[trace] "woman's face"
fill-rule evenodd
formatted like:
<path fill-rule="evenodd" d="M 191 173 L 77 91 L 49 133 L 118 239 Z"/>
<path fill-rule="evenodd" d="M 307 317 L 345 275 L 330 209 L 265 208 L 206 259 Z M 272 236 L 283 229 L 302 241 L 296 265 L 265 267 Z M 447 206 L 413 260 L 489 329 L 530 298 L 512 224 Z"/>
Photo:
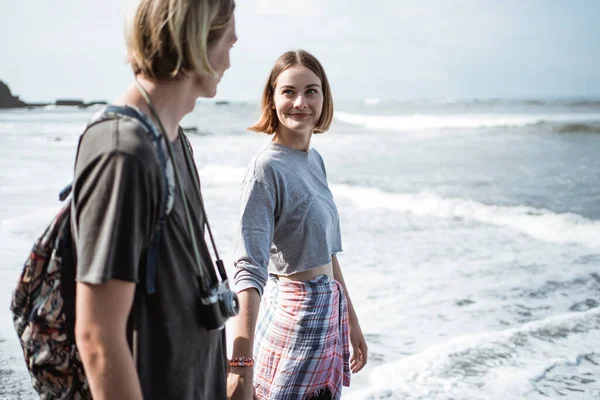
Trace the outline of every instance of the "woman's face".
<path fill-rule="evenodd" d="M 297 66 L 286 69 L 278 76 L 274 93 L 274 105 L 279 123 L 278 134 L 297 134 L 310 135 L 317 124 L 321 115 L 323 104 L 322 82 L 316 74 L 306 67 Z"/>
<path fill-rule="evenodd" d="M 201 89 L 201 97 L 206 97 L 213 98 L 216 94 L 217 86 L 226 70 L 230 68 L 230 51 L 237 39 L 235 27 L 235 19 L 233 15 L 232 18 L 231 23 L 220 39 L 208 48 L 208 59 L 216 75 L 208 74 L 203 74 L 198 77 L 198 82 Z"/>

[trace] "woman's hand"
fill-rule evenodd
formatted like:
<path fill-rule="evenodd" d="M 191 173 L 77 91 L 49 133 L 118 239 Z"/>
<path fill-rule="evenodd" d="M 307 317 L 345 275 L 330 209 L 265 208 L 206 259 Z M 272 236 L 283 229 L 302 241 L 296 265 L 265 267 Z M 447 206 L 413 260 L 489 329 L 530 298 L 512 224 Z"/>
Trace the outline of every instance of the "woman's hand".
<path fill-rule="evenodd" d="M 368 347 L 357 318 L 349 322 L 349 331 L 350 341 L 353 351 L 350 360 L 350 368 L 352 373 L 357 373 L 367 364 L 368 354 Z"/>
<path fill-rule="evenodd" d="M 258 400 L 253 387 L 253 367 L 230 367 L 227 382 L 227 398 L 231 400 Z"/>

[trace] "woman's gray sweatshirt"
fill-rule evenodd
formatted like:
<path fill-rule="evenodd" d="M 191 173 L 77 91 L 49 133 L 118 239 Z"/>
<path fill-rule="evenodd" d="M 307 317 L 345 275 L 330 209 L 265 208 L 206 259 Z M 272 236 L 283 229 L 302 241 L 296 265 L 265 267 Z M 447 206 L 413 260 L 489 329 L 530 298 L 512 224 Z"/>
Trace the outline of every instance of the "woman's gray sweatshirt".
<path fill-rule="evenodd" d="M 312 148 L 307 152 L 296 150 L 280 144 L 271 143 L 253 159 L 248 167 L 241 191 L 241 216 L 235 244 L 235 287 L 238 292 L 253 287 L 262 295 L 269 273 L 284 276 L 304 271 L 330 263 L 332 255 L 342 251 L 341 236 L 338 211 L 328 186 L 324 163 L 319 153 Z"/>

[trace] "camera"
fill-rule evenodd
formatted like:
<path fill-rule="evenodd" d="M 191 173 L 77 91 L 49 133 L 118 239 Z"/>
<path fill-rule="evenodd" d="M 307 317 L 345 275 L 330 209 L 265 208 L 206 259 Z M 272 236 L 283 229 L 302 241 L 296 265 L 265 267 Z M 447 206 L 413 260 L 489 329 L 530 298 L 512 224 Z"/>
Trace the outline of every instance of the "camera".
<path fill-rule="evenodd" d="M 231 317 L 236 316 L 239 312 L 239 303 L 237 294 L 230 289 L 228 281 L 224 280 L 213 286 L 206 291 L 201 291 L 199 302 L 199 317 L 206 330 L 210 331 L 223 329 L 227 320 Z M 202 288 L 202 282 L 199 280 L 199 287 Z"/>

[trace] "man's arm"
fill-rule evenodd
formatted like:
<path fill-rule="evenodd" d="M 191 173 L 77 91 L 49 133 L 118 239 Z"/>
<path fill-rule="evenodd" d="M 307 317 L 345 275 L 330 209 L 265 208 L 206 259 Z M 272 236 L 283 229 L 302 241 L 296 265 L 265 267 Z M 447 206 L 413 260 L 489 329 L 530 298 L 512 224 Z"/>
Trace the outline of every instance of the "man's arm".
<path fill-rule="evenodd" d="M 106 283 L 97 285 L 77 282 L 76 309 L 76 325 L 75 329 L 76 341 L 86 373 L 92 395 L 95 400 L 122 399 L 143 399 L 141 388 L 131 352 L 128 345 L 126 333 L 127 320 L 132 307 L 135 291 L 135 283 L 112 279 Z"/>

